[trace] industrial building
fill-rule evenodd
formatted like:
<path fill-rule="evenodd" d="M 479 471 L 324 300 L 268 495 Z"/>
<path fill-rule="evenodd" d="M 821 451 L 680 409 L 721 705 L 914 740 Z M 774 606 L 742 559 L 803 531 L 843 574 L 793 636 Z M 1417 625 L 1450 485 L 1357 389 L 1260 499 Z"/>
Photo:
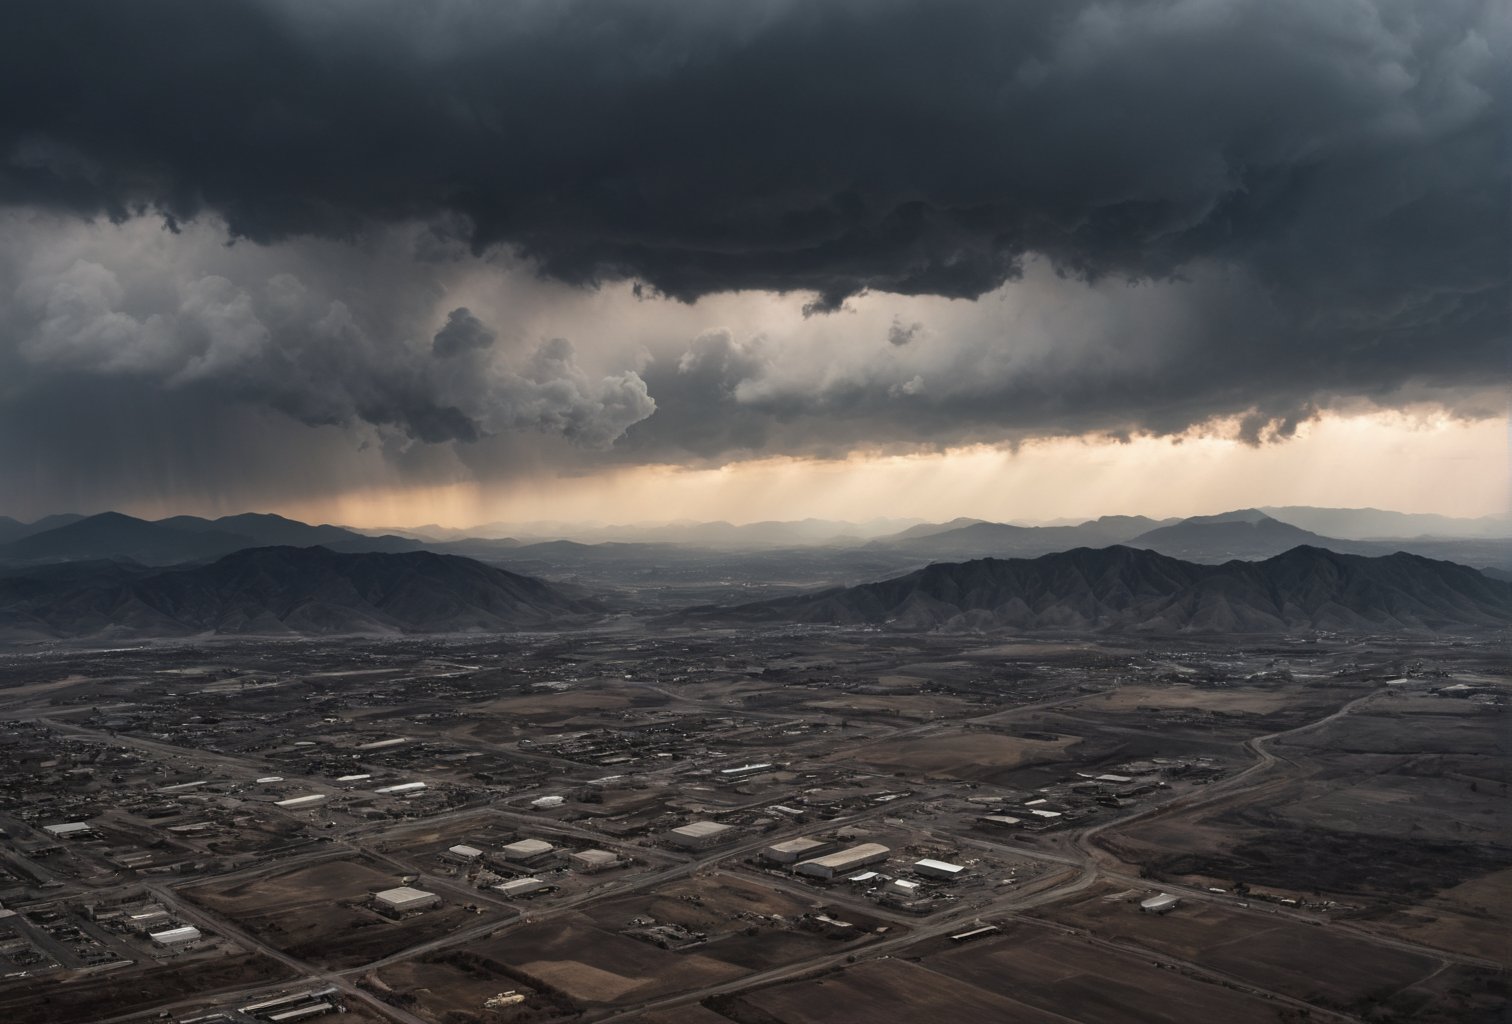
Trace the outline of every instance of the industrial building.
<path fill-rule="evenodd" d="M 440 898 L 435 894 L 406 886 L 393 888 L 374 893 L 374 904 L 382 911 L 397 915 L 419 912 L 439 905 Z"/>
<path fill-rule="evenodd" d="M 150 933 L 149 937 L 155 945 L 163 947 L 179 946 L 200 940 L 203 934 L 196 927 L 190 926 L 181 926 L 157 932 Z"/>
<path fill-rule="evenodd" d="M 426 782 L 414 781 L 375 789 L 373 792 L 380 795 L 397 796 L 403 796 L 416 794 L 427 789 Z"/>
<path fill-rule="evenodd" d="M 917 896 L 922 888 L 920 883 L 902 879 L 895 879 L 888 885 L 886 890 L 889 894 L 906 898 L 913 898 Z"/>
<path fill-rule="evenodd" d="M 579 872 L 590 873 L 618 866 L 621 861 L 618 855 L 610 851 L 599 849 L 589 849 L 571 854 L 569 859 L 573 868 Z"/>
<path fill-rule="evenodd" d="M 451 847 L 442 855 L 445 860 L 461 863 L 470 863 L 479 859 L 483 853 L 481 849 L 467 845 L 460 844 Z"/>
<path fill-rule="evenodd" d="M 947 881 L 952 881 L 963 876 L 966 871 L 965 867 L 937 860 L 925 858 L 918 861 L 913 865 L 914 873 L 925 877 Z"/>
<path fill-rule="evenodd" d="M 550 887 L 548 883 L 538 877 L 516 879 L 493 886 L 493 890 L 508 898 L 514 898 L 542 891 Z"/>
<path fill-rule="evenodd" d="M 542 857 L 553 852 L 555 846 L 542 840 L 526 838 L 502 847 L 501 854 L 508 861 L 523 862 Z"/>
<path fill-rule="evenodd" d="M 276 806 L 287 809 L 300 809 L 314 806 L 325 802 L 329 798 L 324 794 L 309 794 L 277 801 L 275 802 Z"/>
<path fill-rule="evenodd" d="M 1165 893 L 1159 894 L 1142 900 L 1140 904 L 1141 912 L 1161 915 L 1169 912 L 1179 906 L 1180 900 L 1177 896 Z"/>
<path fill-rule="evenodd" d="M 711 821 L 697 821 L 672 829 L 667 835 L 667 840 L 670 844 L 689 850 L 701 850 L 714 847 L 733 838 L 732 826 Z"/>
<path fill-rule="evenodd" d="M 750 763 L 735 767 L 720 770 L 718 774 L 720 781 L 727 782 L 736 781 L 776 770 L 776 765 L 768 762 Z"/>
<path fill-rule="evenodd" d="M 888 847 L 874 843 L 867 843 L 798 863 L 794 870 L 799 874 L 829 880 L 838 875 L 848 874 L 860 868 L 885 861 L 891 852 Z"/>
<path fill-rule="evenodd" d="M 93 834 L 94 830 L 88 822 L 69 822 L 59 824 L 44 826 L 43 831 L 56 838 L 79 838 Z"/>
<path fill-rule="evenodd" d="M 833 844 L 826 841 L 803 837 L 774 844 L 765 848 L 761 855 L 764 859 L 776 864 L 792 864 L 799 861 L 816 857 Z"/>

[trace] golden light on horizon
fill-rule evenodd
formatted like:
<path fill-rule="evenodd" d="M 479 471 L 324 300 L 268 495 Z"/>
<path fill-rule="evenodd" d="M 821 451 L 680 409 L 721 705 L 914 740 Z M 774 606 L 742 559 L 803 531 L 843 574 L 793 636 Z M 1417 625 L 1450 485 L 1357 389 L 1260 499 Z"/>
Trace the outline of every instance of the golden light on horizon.
<path fill-rule="evenodd" d="M 1234 439 L 1216 424 L 1210 431 L 1179 438 L 1137 437 L 1126 442 L 1081 438 L 1037 439 L 1014 449 L 984 444 L 910 454 L 856 453 L 841 459 L 766 458 L 710 468 L 651 466 L 616 468 L 590 475 L 539 476 L 505 485 L 460 481 L 434 487 L 367 489 L 273 509 L 291 517 L 367 528 L 436 525 L 460 528 L 486 523 L 724 520 L 735 522 L 816 517 L 862 521 L 879 517 L 1022 519 L 1090 518 L 1105 514 L 1194 515 L 1259 505 L 1367 506 L 1465 516 L 1502 512 L 1508 507 L 1509 480 L 1506 420 L 1460 421 L 1441 414 L 1374 413 L 1350 416 L 1328 415 L 1303 425 L 1293 439 L 1255 446 Z"/>

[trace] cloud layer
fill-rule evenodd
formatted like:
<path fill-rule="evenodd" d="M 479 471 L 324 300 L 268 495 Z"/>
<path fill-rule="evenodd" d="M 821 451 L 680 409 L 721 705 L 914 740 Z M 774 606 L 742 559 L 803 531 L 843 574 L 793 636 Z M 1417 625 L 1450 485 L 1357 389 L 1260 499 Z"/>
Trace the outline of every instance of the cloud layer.
<path fill-rule="evenodd" d="M 72 395 L 99 408 L 172 407 L 192 442 L 149 432 L 165 477 L 210 480 L 205 449 L 247 444 L 244 415 L 275 415 L 379 451 L 408 478 L 589 470 L 606 462 L 693 462 L 1082 433 L 1178 433 L 1218 416 L 1236 418 L 1246 439 L 1283 438 L 1320 409 L 1433 401 L 1474 416 L 1506 372 L 1512 11 L 1493 0 L 1216 0 L 675 3 L 249 0 L 69 4 L 24 0 L 10 6 L 0 51 L 0 403 L 0 475 L 25 476 L 20 460 L 81 457 L 64 420 Z"/>

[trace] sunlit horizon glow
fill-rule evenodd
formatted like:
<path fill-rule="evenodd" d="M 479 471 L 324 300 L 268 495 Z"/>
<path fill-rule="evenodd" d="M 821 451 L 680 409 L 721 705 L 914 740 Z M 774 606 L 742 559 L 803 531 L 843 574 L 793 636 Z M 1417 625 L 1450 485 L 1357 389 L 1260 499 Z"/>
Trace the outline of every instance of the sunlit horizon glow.
<path fill-rule="evenodd" d="M 463 480 L 436 486 L 369 488 L 254 510 L 196 506 L 192 503 L 139 503 L 120 510 L 150 518 L 182 513 L 220 515 L 235 511 L 268 511 L 310 522 L 332 522 L 360 528 L 439 526 L 459 529 L 483 524 L 544 522 L 613 524 L 715 520 L 743 523 L 766 520 L 910 518 L 945 520 L 961 516 L 998 520 L 1035 521 L 1129 513 L 1160 517 L 1208 514 L 1255 506 L 1377 507 L 1406 512 L 1477 516 L 1507 511 L 1509 504 L 1508 422 L 1504 419 L 1461 420 L 1439 413 L 1382 411 L 1356 415 L 1325 415 L 1301 426 L 1294 438 L 1252 446 L 1225 434 L 1220 425 L 1177 439 L 1138 436 L 1125 442 L 1087 438 L 1036 439 L 1013 448 L 981 444 L 913 454 L 854 453 L 843 459 L 764 458 L 705 469 L 665 465 L 616 468 L 578 476 L 540 476 L 506 485 Z"/>

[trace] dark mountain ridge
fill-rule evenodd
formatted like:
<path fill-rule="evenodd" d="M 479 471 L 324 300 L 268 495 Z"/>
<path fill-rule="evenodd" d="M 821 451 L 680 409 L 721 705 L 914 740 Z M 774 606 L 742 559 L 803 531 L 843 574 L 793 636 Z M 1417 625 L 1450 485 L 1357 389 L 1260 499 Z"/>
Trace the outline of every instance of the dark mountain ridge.
<path fill-rule="evenodd" d="M 104 559 L 128 560 L 151 565 L 168 565 L 214 559 L 242 549 L 272 546 L 323 546 L 336 551 L 415 551 L 425 547 L 420 541 L 392 536 L 370 537 L 337 526 L 314 526 L 272 514 L 246 513 L 213 520 L 184 515 L 151 522 L 116 512 L 107 512 L 28 533 L 0 546 L 0 563 L 27 564 Z"/>
<path fill-rule="evenodd" d="M 1125 545 L 1099 549 L 1081 548 L 1031 559 L 983 559 L 960 563 L 938 563 L 896 579 L 725 609 L 696 609 L 693 617 L 840 624 L 883 624 L 902 630 L 977 630 L 1000 629 L 1151 632 L 1426 631 L 1505 627 L 1512 623 L 1512 586 L 1459 565 L 1402 553 L 1372 558 L 1301 546 L 1263 561 L 1204 565 Z"/>
<path fill-rule="evenodd" d="M 205 566 L 138 572 L 107 566 L 94 573 L 48 570 L 0 577 L 0 633 L 16 636 L 57 637 L 105 634 L 148 635 L 190 635 L 204 632 L 246 634 L 301 634 L 498 631 L 557 626 L 585 621 L 603 610 L 594 602 L 574 597 L 547 583 L 459 557 L 429 553 L 337 553 L 324 548 L 265 547 L 241 550 Z"/>

